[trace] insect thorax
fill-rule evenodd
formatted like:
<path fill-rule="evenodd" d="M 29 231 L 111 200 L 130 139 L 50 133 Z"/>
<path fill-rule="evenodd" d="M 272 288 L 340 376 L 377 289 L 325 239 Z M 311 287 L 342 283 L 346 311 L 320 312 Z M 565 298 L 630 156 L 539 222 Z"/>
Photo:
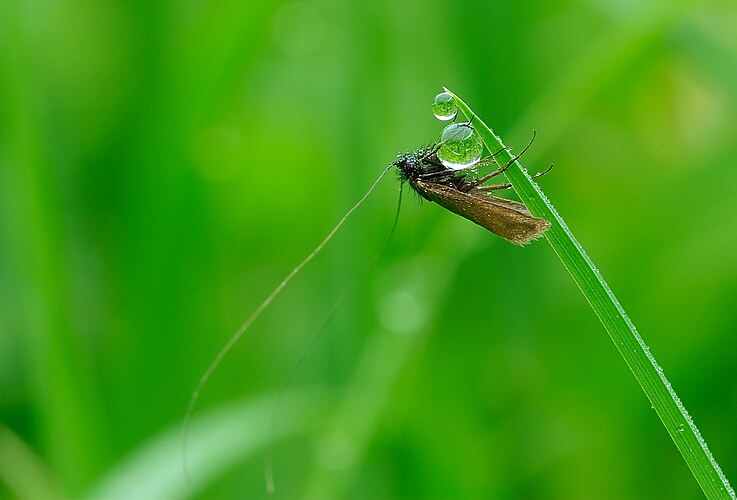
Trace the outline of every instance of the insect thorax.
<path fill-rule="evenodd" d="M 436 145 L 425 148 L 421 148 L 407 153 L 399 153 L 393 165 L 397 167 L 400 181 L 408 181 L 412 187 L 416 189 L 415 183 L 419 180 L 449 186 L 461 191 L 466 192 L 474 187 L 466 172 L 457 171 L 446 168 L 438 158 Z"/>

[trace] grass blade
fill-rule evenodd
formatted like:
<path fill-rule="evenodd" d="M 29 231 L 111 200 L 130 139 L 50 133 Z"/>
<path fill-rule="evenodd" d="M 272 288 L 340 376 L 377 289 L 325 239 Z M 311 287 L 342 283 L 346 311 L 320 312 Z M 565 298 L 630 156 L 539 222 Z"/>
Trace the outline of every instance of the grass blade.
<path fill-rule="evenodd" d="M 504 172 L 520 198 L 534 215 L 550 221 L 552 225 L 546 234 L 546 238 L 584 295 L 642 388 L 705 494 L 710 499 L 735 499 L 735 493 L 709 450 L 705 441 L 646 344 L 593 263 L 548 199 L 517 160 Z M 496 158 L 501 165 L 514 157 L 505 147 L 501 139 L 459 98 L 446 89 L 455 99 L 461 111 L 468 117 L 473 117 L 473 124 L 490 151 L 495 152 L 500 151 Z"/>

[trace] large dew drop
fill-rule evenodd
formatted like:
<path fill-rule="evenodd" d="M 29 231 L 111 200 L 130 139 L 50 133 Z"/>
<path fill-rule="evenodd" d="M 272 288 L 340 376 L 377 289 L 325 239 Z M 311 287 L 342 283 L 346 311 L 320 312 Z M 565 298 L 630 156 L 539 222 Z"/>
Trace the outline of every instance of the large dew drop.
<path fill-rule="evenodd" d="M 455 123 L 447 126 L 443 131 L 441 135 L 440 141 L 442 145 L 437 154 L 443 165 L 450 169 L 457 170 L 470 168 L 479 161 L 483 152 L 483 143 L 473 127 L 468 123 Z"/>
<path fill-rule="evenodd" d="M 433 103 L 432 108 L 435 117 L 442 121 L 446 121 L 451 120 L 456 117 L 458 110 L 457 105 L 452 95 L 444 91 L 436 96 Z"/>

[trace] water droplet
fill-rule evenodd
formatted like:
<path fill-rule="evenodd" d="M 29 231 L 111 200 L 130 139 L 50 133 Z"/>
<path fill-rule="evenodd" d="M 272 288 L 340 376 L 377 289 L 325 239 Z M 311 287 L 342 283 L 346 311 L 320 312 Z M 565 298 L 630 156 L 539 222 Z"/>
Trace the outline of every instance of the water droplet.
<path fill-rule="evenodd" d="M 433 112 L 436 118 L 443 121 L 451 120 L 456 117 L 458 110 L 457 105 L 452 95 L 446 92 L 444 92 L 437 95 L 434 100 L 432 107 Z"/>
<path fill-rule="evenodd" d="M 480 160 L 483 150 L 483 144 L 479 136 L 471 125 L 467 123 L 455 123 L 447 126 L 443 131 L 441 135 L 440 141 L 443 145 L 438 152 L 438 157 L 446 168 L 455 170 L 470 168 Z"/>

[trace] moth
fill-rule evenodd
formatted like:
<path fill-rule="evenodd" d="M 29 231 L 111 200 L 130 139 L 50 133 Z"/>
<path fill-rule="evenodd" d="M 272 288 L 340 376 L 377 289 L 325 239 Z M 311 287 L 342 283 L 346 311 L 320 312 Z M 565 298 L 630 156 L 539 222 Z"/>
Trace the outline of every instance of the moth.
<path fill-rule="evenodd" d="M 519 245 L 527 244 L 543 235 L 550 225 L 547 220 L 533 216 L 524 204 L 489 194 L 493 190 L 510 188 L 510 184 L 482 185 L 487 181 L 503 173 L 527 148 L 509 162 L 490 173 L 478 178 L 470 174 L 469 170 L 456 170 L 448 168 L 438 159 L 438 151 L 443 144 L 438 144 L 429 147 L 398 155 L 398 159 L 392 165 L 398 169 L 400 181 L 406 182 L 424 199 L 438 204 L 446 209 L 479 225 L 512 243 Z M 537 177 L 546 174 L 548 170 L 533 176 Z"/>

